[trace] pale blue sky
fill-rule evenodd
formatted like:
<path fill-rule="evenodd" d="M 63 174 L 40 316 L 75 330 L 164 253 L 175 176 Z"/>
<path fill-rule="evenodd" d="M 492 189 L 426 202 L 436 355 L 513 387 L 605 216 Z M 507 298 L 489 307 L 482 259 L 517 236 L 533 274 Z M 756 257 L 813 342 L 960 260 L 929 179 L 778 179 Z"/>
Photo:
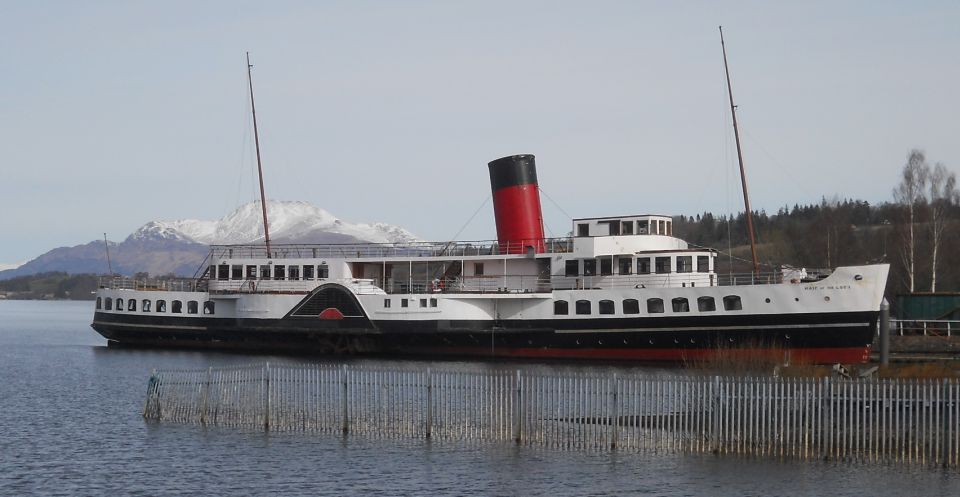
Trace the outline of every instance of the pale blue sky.
<path fill-rule="evenodd" d="M 724 25 L 754 207 L 769 210 L 837 195 L 877 202 L 888 200 L 908 151 L 917 146 L 955 171 L 960 170 L 960 26 L 960 2 L 521 2 L 331 2 L 0 2 L 0 162 L 0 263 L 24 261 L 54 247 L 89 242 L 105 232 L 118 241 L 150 219 L 217 218 L 256 197 L 243 52 L 251 51 L 269 198 L 310 201 L 349 221 L 382 221 L 401 225 L 430 240 L 451 238 L 490 194 L 486 162 L 513 153 L 535 153 L 542 188 L 562 209 L 543 199 L 548 230 L 558 236 L 569 230 L 568 217 L 640 213 L 688 214 L 737 210 L 740 201 L 717 25 Z M 495 237 L 489 203 L 462 233 L 462 240 Z"/>

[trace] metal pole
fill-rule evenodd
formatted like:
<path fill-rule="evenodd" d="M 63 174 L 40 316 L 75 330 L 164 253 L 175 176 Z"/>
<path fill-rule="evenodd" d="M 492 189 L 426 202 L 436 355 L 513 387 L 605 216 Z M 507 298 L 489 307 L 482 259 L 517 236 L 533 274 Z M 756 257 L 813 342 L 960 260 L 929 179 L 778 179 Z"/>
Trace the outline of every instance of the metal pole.
<path fill-rule="evenodd" d="M 884 298 L 880 306 L 879 329 L 880 355 L 880 364 L 883 368 L 889 366 L 889 349 L 890 333 L 889 329 L 890 321 L 890 305 L 886 298 Z"/>
<path fill-rule="evenodd" d="M 426 405 L 425 436 L 427 439 L 431 439 L 432 415 L 432 378 L 431 369 L 427 367 L 426 374 Z"/>
<path fill-rule="evenodd" d="M 348 391 L 347 368 L 345 364 L 341 369 L 342 383 L 342 431 L 345 436 L 349 432 L 348 413 Z"/>

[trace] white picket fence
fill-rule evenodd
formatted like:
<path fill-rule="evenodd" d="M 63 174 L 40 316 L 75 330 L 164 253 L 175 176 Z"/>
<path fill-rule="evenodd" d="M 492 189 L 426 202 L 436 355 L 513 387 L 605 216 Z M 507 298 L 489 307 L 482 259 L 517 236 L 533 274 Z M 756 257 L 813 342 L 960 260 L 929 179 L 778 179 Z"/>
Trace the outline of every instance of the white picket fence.
<path fill-rule="evenodd" d="M 471 372 L 440 370 L 382 370 L 333 365 L 278 366 L 266 364 L 244 367 L 156 371 L 151 377 L 143 416 L 150 420 L 284 431 L 322 432 L 387 437 L 420 437 L 443 440 L 509 441 L 520 444 L 567 448 L 665 452 L 704 452 L 793 458 L 902 463 L 960 468 L 960 382 L 954 380 L 861 379 L 698 376 L 651 377 L 615 375 L 553 375 L 515 371 Z"/>

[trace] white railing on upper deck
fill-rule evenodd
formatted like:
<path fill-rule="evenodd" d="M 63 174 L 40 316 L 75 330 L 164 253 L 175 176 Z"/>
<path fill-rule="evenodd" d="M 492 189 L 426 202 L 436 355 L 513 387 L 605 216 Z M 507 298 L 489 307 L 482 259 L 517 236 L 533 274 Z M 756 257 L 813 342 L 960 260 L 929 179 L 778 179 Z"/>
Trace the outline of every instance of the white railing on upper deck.
<path fill-rule="evenodd" d="M 378 244 L 374 243 L 338 244 L 291 244 L 271 245 L 270 258 L 280 259 L 297 258 L 362 258 L 411 257 L 461 257 L 512 254 L 526 254 L 529 243 L 503 244 L 488 240 L 483 241 L 449 242 L 415 242 Z M 269 257 L 264 245 L 212 245 L 210 255 L 216 259 L 229 259 L 238 258 L 265 259 Z M 545 253 L 562 253 L 572 251 L 572 238 L 567 238 L 544 239 Z"/>
<path fill-rule="evenodd" d="M 104 276 L 99 278 L 98 287 L 104 289 L 150 291 L 181 291 L 185 292 L 206 291 L 207 288 L 205 280 L 201 280 L 182 278 L 134 278 L 119 276 Z"/>

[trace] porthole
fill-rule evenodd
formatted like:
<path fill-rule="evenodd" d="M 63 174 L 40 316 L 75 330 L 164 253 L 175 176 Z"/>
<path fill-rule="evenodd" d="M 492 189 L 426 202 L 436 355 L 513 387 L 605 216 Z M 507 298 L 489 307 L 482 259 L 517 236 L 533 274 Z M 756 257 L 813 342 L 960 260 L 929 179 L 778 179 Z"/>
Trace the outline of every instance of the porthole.
<path fill-rule="evenodd" d="M 797 297 L 794 298 L 795 302 L 799 302 L 799 298 Z"/>
<path fill-rule="evenodd" d="M 830 301 L 830 297 L 829 296 L 825 296 L 824 299 L 825 302 L 829 302 Z"/>
<path fill-rule="evenodd" d="M 771 301 L 771 299 L 769 298 L 765 298 L 765 303 L 770 303 Z"/>

